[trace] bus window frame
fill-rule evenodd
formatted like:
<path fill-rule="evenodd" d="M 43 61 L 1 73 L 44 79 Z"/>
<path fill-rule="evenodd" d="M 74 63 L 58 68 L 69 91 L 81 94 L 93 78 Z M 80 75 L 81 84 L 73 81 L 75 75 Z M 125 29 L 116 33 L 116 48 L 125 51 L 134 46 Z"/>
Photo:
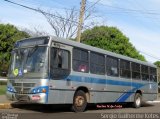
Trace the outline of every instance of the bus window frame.
<path fill-rule="evenodd" d="M 108 55 L 106 55 L 105 60 L 105 74 L 108 76 L 115 77 L 119 77 L 120 75 L 120 71 L 119 58 L 117 57 L 112 56 Z M 117 75 L 108 75 L 107 64 L 107 59 L 108 57 L 113 59 L 117 61 Z M 110 66 L 110 68 L 111 68 L 111 67 Z"/>
<path fill-rule="evenodd" d="M 89 61 L 90 57 L 90 52 L 88 50 L 81 48 L 77 47 L 73 47 L 72 52 L 72 70 L 76 72 L 86 73 L 90 73 L 90 59 Z M 74 53 L 74 49 L 86 52 L 87 54 L 87 62 L 85 61 L 74 59 L 74 55 L 73 57 Z M 85 71 L 82 71 L 78 69 L 80 68 L 76 69 L 75 68 L 73 64 L 74 60 L 79 62 L 83 62 L 87 64 L 86 68 L 87 67 L 89 68 Z M 82 65 L 77 66 L 79 67 Z"/>
<path fill-rule="evenodd" d="M 89 55 L 90 53 L 89 64 L 92 65 L 91 62 L 91 53 L 93 53 L 93 54 L 98 56 L 102 56 L 104 59 L 103 65 L 98 65 L 100 64 L 97 63 L 92 63 L 99 66 L 97 67 L 102 67 L 103 66 L 104 68 L 104 72 L 102 73 L 103 72 L 99 73 L 95 72 L 91 72 L 91 66 L 89 69 L 90 73 L 93 74 L 102 75 L 106 75 L 106 58 L 104 54 L 92 51 L 90 51 Z"/>
<path fill-rule="evenodd" d="M 135 62 L 131 62 L 131 78 L 134 80 L 141 80 L 142 79 L 141 74 L 141 64 Z M 139 72 L 134 70 L 133 70 L 132 66 L 133 68 L 133 64 L 139 65 Z M 139 73 L 139 78 L 133 78 L 133 71 L 135 73 Z"/>
<path fill-rule="evenodd" d="M 158 76 L 157 72 L 157 68 L 151 67 L 149 67 L 149 78 L 150 82 L 157 82 L 158 80 L 157 81 Z M 151 73 L 151 69 L 155 69 L 155 72 L 156 74 Z M 151 76 L 155 76 L 155 79 L 152 79 L 151 81 Z"/>
<path fill-rule="evenodd" d="M 124 59 L 120 59 L 119 62 L 119 76 L 122 78 L 128 79 L 132 79 L 132 78 L 131 71 L 132 73 L 131 68 L 131 61 L 129 60 Z M 126 69 L 122 68 L 121 67 L 121 61 L 126 62 L 128 62 L 129 66 L 129 69 L 128 69 L 124 68 Z M 121 71 L 125 71 L 129 72 L 130 77 L 129 75 L 129 77 L 125 76 L 123 76 L 121 75 Z M 127 75 L 128 75 L 128 74 L 127 73 Z"/>
<path fill-rule="evenodd" d="M 150 72 L 149 74 L 150 70 L 149 72 L 149 66 L 141 64 L 141 78 L 142 81 L 146 81 L 149 82 L 150 80 Z M 147 67 L 148 71 L 148 73 L 142 71 L 144 69 L 142 67 L 144 67 L 142 66 Z M 148 75 L 148 79 L 143 79 L 143 75 Z"/>
<path fill-rule="evenodd" d="M 62 72 L 62 70 L 67 72 L 68 71 L 69 72 L 67 76 L 69 76 L 71 72 L 71 51 L 64 48 L 51 46 L 50 49 L 49 54 L 49 58 L 50 62 L 49 60 L 50 65 L 49 63 L 50 75 L 50 79 L 55 80 L 60 80 L 64 78 L 58 78 L 60 77 L 56 78 L 58 77 L 54 77 L 54 73 L 52 77 L 51 74 L 52 73 L 54 69 L 59 70 L 61 70 Z M 56 68 L 51 68 L 51 54 L 52 50 L 51 49 L 53 48 L 63 50 L 68 52 L 68 69 Z"/>

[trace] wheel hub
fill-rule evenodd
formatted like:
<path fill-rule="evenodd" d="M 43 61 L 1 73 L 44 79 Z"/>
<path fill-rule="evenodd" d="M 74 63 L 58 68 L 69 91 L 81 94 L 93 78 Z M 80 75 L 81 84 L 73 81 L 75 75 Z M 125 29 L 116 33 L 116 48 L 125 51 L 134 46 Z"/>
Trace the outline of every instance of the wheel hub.
<path fill-rule="evenodd" d="M 139 96 L 136 100 L 136 104 L 139 106 L 141 101 L 139 100 L 141 100 Z"/>
<path fill-rule="evenodd" d="M 76 106 L 80 107 L 81 106 L 84 104 L 84 97 L 80 96 L 77 96 L 75 100 L 75 102 Z"/>

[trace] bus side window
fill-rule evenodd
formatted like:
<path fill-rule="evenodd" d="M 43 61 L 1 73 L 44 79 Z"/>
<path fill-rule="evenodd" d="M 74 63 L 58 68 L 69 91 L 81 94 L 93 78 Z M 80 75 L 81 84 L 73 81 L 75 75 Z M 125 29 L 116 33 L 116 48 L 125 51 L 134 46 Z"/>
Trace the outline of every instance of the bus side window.
<path fill-rule="evenodd" d="M 149 81 L 149 67 L 144 65 L 141 65 L 141 70 L 142 80 L 147 81 Z"/>
<path fill-rule="evenodd" d="M 157 72 L 156 68 L 153 68 L 151 66 L 149 71 L 150 71 L 149 75 L 150 73 L 150 81 L 153 82 L 157 82 Z"/>
<path fill-rule="evenodd" d="M 117 76 L 118 78 L 119 74 L 119 71 L 118 58 L 113 57 L 109 56 L 107 56 L 106 59 L 106 71 L 108 76 Z"/>
<path fill-rule="evenodd" d="M 131 73 L 130 62 L 126 60 L 122 60 L 121 58 L 120 63 L 120 76 L 126 78 L 131 78 Z"/>
<path fill-rule="evenodd" d="M 105 56 L 102 54 L 97 53 L 93 52 L 91 52 L 90 55 L 90 72 L 94 74 L 104 75 L 105 73 Z"/>
<path fill-rule="evenodd" d="M 141 79 L 140 70 L 140 64 L 132 62 L 131 66 L 132 68 L 132 79 L 140 80 Z"/>
<path fill-rule="evenodd" d="M 51 50 L 51 60 L 52 60 L 54 61 L 50 64 L 55 68 L 68 69 L 69 69 L 69 62 L 68 64 L 69 60 L 68 61 L 69 57 L 69 52 L 68 51 L 54 48 Z"/>
<path fill-rule="evenodd" d="M 78 48 L 74 48 L 73 51 L 73 69 L 74 71 L 88 73 L 89 69 L 89 64 L 88 51 L 86 50 L 80 49 Z"/>
<path fill-rule="evenodd" d="M 50 61 L 51 75 L 52 78 L 64 78 L 64 76 L 68 76 L 70 72 L 70 63 L 69 58 L 70 60 L 70 55 L 69 51 L 57 48 L 51 48 L 51 57 Z"/>

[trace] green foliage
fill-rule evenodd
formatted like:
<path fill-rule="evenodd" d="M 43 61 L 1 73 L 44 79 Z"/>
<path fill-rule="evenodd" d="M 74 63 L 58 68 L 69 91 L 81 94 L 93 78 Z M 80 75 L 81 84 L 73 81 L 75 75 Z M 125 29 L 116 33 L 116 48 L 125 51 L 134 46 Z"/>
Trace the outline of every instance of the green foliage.
<path fill-rule="evenodd" d="M 158 70 L 158 78 L 159 84 L 157 85 L 160 85 L 160 61 L 156 61 L 154 64 L 159 68 L 157 68 Z M 159 92 L 160 92 L 160 91 L 159 90 Z"/>
<path fill-rule="evenodd" d="M 0 80 L 0 86 L 7 85 L 7 81 Z M 1 77 L 0 76 L 0 78 L 1 78 Z"/>
<path fill-rule="evenodd" d="M 18 40 L 29 37 L 29 36 L 26 32 L 20 31 L 14 26 L 9 24 L 0 24 L 0 63 L 1 67 L 0 68 L 0 72 L 5 71 L 9 70 L 8 69 L 8 66 L 10 58 L 10 53 L 13 47 L 14 43 Z"/>
<path fill-rule="evenodd" d="M 6 91 L 6 85 L 0 85 L 0 95 L 4 95 Z"/>
<path fill-rule="evenodd" d="M 160 67 L 160 61 L 156 61 L 154 64 L 158 67 Z"/>
<path fill-rule="evenodd" d="M 139 53 L 133 45 L 129 42 L 129 38 L 126 37 L 121 31 L 114 27 L 102 26 L 98 26 L 88 30 L 84 31 L 82 34 L 81 38 L 81 42 L 92 46 L 100 48 L 113 52 L 127 56 L 144 61 L 146 61 L 145 57 L 140 54 Z"/>

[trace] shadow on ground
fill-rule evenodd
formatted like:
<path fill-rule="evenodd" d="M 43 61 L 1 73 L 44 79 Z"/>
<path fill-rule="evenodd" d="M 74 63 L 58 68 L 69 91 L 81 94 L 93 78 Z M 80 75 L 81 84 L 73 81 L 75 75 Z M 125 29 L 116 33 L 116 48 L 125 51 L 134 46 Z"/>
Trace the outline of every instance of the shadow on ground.
<path fill-rule="evenodd" d="M 50 104 L 46 105 L 42 104 L 33 104 L 35 103 L 31 104 L 27 104 L 16 102 L 14 103 L 12 103 L 12 107 L 15 108 L 26 110 L 29 110 L 37 112 L 48 113 L 55 113 L 53 112 L 57 113 L 66 112 L 71 112 L 71 107 L 70 109 L 71 105 L 62 105 L 58 104 L 60 105 L 56 104 Z"/>
<path fill-rule="evenodd" d="M 66 105 L 62 104 L 64 105 L 52 104 L 45 105 L 43 104 L 27 104 L 16 102 L 14 103 L 12 103 L 12 107 L 21 109 L 25 110 L 36 111 L 34 112 L 50 113 L 54 113 L 69 112 L 74 112 L 71 109 L 71 105 L 65 104 Z M 87 107 L 88 112 L 90 110 L 94 111 L 92 110 L 104 110 L 104 108 L 107 112 L 107 110 L 118 109 L 129 108 L 133 108 L 132 103 L 102 103 L 104 104 L 100 103 L 102 104 L 89 104 Z M 150 107 L 155 105 L 152 104 L 144 103 L 142 106 L 143 107 Z"/>

